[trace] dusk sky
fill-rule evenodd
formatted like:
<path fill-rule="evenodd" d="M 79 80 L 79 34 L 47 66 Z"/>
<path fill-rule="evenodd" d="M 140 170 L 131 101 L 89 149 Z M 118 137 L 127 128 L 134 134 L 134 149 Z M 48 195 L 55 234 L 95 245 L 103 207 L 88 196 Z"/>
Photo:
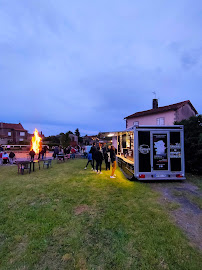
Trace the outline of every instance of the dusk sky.
<path fill-rule="evenodd" d="M 189 99 L 200 114 L 202 111 L 202 0 L 155 0 L 151 1 L 145 0 L 138 1 L 132 0 L 84 0 L 80 1 L 66 0 L 0 0 L 0 66 L 1 112 L 0 121 L 11 123 L 20 123 L 32 133 L 35 127 L 42 131 L 47 135 L 56 134 L 70 130 L 74 131 L 78 127 L 83 135 L 97 133 L 101 131 L 125 130 L 124 117 L 138 111 L 151 109 L 153 96 L 152 92 L 156 91 L 160 106 L 168 105 Z"/>

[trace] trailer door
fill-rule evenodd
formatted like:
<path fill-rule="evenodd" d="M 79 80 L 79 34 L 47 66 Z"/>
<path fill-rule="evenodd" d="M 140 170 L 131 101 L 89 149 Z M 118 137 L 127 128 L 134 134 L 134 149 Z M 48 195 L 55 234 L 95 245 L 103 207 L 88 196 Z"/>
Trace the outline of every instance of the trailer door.
<path fill-rule="evenodd" d="M 164 172 L 167 173 L 170 169 L 170 164 L 168 146 L 169 136 L 169 132 L 159 131 L 154 131 L 152 132 L 151 133 L 151 138 L 150 136 L 151 142 L 151 168 L 153 173 L 154 171 L 154 176 L 159 177 L 164 177 Z"/>

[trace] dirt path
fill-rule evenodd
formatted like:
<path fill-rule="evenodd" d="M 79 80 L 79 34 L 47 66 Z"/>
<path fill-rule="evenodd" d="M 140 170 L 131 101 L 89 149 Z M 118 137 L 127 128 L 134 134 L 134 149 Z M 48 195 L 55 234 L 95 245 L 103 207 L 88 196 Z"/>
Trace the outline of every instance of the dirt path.
<path fill-rule="evenodd" d="M 184 181 L 186 182 L 169 182 L 151 183 L 151 188 L 161 193 L 162 195 L 160 202 L 166 207 L 176 223 L 185 233 L 189 239 L 192 244 L 202 250 L 202 193 L 197 186 L 191 183 Z M 175 203 L 175 207 L 172 210 L 167 207 L 171 203 Z"/>

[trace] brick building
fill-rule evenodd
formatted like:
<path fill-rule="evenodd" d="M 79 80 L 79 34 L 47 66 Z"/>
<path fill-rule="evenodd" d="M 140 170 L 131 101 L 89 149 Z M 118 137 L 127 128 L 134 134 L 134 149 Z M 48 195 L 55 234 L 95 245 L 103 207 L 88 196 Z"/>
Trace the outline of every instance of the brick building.
<path fill-rule="evenodd" d="M 73 148 L 74 147 L 78 145 L 78 136 L 77 136 L 73 134 L 69 134 L 69 137 L 71 141 L 70 140 L 70 144 Z"/>
<path fill-rule="evenodd" d="M 6 144 L 10 143 L 13 144 L 20 143 L 26 140 L 27 140 L 28 131 L 24 129 L 21 123 L 17 124 L 7 123 L 0 122 L 0 144 Z"/>

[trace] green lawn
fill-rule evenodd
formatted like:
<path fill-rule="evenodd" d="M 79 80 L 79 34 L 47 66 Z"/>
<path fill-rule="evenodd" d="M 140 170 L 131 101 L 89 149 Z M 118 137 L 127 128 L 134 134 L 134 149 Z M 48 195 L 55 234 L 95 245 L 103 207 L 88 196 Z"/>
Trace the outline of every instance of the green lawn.
<path fill-rule="evenodd" d="M 186 175 L 188 181 L 193 183 L 194 185 L 198 186 L 201 191 L 202 191 L 202 176 L 197 175 L 193 175 L 190 173 Z"/>
<path fill-rule="evenodd" d="M 191 269 L 200 270 L 202 263 L 202 254 L 190 245 L 183 233 L 169 219 L 168 215 L 158 202 L 158 194 L 151 190 L 147 184 L 131 182 L 125 179 L 121 172 L 117 169 L 117 179 L 109 179 L 109 172 L 105 172 L 100 176 L 89 170 L 83 170 L 86 160 L 72 160 L 63 164 L 54 164 L 52 169 L 46 169 L 29 174 L 17 175 L 17 167 L 0 167 L 0 269 L 18 270 L 37 269 L 43 270 L 48 269 L 110 269 L 138 269 L 167 269 L 180 270 Z"/>

